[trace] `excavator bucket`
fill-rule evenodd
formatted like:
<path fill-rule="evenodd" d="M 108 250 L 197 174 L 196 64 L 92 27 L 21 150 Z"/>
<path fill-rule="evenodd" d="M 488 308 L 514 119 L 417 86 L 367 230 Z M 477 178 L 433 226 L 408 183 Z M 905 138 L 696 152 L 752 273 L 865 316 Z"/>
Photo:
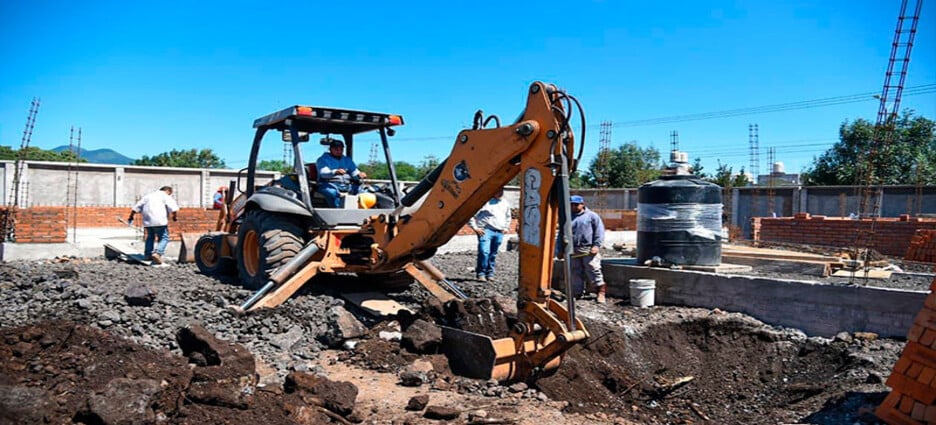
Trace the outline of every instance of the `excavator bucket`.
<path fill-rule="evenodd" d="M 489 336 L 468 331 L 442 326 L 442 351 L 447 358 L 452 372 L 458 375 L 476 379 L 494 379 L 501 382 L 527 378 L 532 372 L 528 355 L 543 347 L 533 341 L 525 341 L 520 347 L 513 338 L 504 338 L 494 339 Z M 556 357 L 541 367 L 543 372 L 557 368 L 560 362 L 560 357 Z M 550 338 L 547 342 L 551 342 L 555 338 Z"/>

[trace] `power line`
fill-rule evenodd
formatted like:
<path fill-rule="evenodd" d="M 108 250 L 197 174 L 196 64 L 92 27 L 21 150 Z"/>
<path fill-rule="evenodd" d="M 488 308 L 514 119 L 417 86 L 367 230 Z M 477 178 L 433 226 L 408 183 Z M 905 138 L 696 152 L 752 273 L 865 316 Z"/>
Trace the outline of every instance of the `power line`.
<path fill-rule="evenodd" d="M 628 121 L 620 121 L 612 124 L 616 127 L 630 127 L 673 123 L 700 120 L 714 119 L 777 112 L 814 108 L 875 100 L 875 96 L 879 96 L 879 92 L 869 92 L 858 94 L 818 99 L 771 105 L 692 114 Z M 936 93 L 936 84 L 928 84 L 905 89 L 903 96 Z"/>
<path fill-rule="evenodd" d="M 866 92 L 857 94 L 769 105 L 741 108 L 719 111 L 661 117 L 637 120 L 612 122 L 613 127 L 633 127 L 694 121 L 727 118 L 740 116 L 808 109 L 869 101 L 873 101 L 881 94 L 877 92 Z M 936 93 L 936 83 L 905 88 L 902 93 L 904 97 Z M 454 140 L 454 136 L 425 136 L 423 137 L 406 137 L 396 138 L 395 141 L 421 141 Z M 597 127 L 597 125 L 591 125 L 587 127 Z"/>

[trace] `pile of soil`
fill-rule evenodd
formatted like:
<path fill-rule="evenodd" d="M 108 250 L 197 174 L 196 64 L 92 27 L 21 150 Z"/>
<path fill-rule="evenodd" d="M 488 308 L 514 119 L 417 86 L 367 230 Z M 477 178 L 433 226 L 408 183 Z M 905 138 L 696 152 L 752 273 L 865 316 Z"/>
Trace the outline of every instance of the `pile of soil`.
<path fill-rule="evenodd" d="M 307 423 L 295 413 L 303 406 L 319 420 L 412 423 L 443 420 L 445 409 L 455 409 L 453 423 L 486 423 L 482 420 L 521 424 L 652 423 L 815 423 L 832 424 L 877 423 L 869 413 L 889 390 L 883 383 L 904 346 L 901 341 L 844 333 L 832 339 L 808 337 L 796 330 L 771 327 L 744 315 L 713 310 L 675 307 L 634 308 L 618 299 L 603 305 L 586 298 L 576 308 L 592 337 L 569 351 L 555 375 L 529 382 L 500 384 L 454 376 L 430 335 L 436 325 L 467 327 L 497 336 L 505 336 L 517 287 L 517 252 L 500 253 L 494 282 L 474 281 L 474 253 L 439 254 L 431 260 L 473 300 L 442 306 L 417 285 L 389 294 L 413 312 L 387 317 L 374 317 L 340 299 L 342 284 L 313 283 L 280 308 L 239 316 L 227 309 L 251 295 L 234 281 L 200 275 L 192 264 L 145 267 L 98 259 L 0 263 L 0 322 L 4 376 L 0 387 L 0 406 L 17 404 L 21 424 L 50 419 L 54 422 L 110 423 L 89 407 L 93 398 L 132 385 L 116 379 L 159 381 L 160 390 L 141 385 L 144 403 L 155 417 L 178 423 L 243 423 L 251 420 Z M 191 370 L 201 367 L 179 342 L 178 332 L 197 323 L 216 339 L 247 349 L 256 361 L 255 402 L 231 408 L 187 401 L 183 396 L 192 385 Z M 287 377 L 299 372 L 353 385 L 359 390 L 352 412 L 323 411 L 319 401 L 288 392 Z M 412 397 L 429 396 L 429 406 L 408 410 Z"/>

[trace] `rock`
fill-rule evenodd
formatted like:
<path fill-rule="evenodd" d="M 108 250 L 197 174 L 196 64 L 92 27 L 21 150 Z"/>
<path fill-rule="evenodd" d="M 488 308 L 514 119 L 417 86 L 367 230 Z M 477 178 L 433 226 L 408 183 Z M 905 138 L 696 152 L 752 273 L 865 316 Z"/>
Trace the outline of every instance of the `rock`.
<path fill-rule="evenodd" d="M 411 397 L 405 409 L 411 411 L 419 411 L 423 409 L 428 405 L 429 399 L 429 394 L 422 394 Z"/>
<path fill-rule="evenodd" d="M 514 384 L 509 387 L 509 391 L 513 393 L 517 393 L 525 391 L 529 388 L 528 387 L 524 382 L 519 382 Z"/>
<path fill-rule="evenodd" d="M 197 364 L 205 364 L 194 369 L 192 381 L 186 393 L 187 397 L 194 402 L 209 405 L 234 407 L 244 409 L 251 405 L 257 381 L 256 366 L 253 355 L 243 346 L 218 339 L 200 325 L 196 324 L 177 331 L 176 339 L 184 355 Z"/>
<path fill-rule="evenodd" d="M 270 339 L 270 343 L 274 346 L 282 350 L 289 350 L 299 342 L 303 337 L 303 331 L 301 327 L 297 326 L 291 326 L 287 332 L 274 336 Z"/>
<path fill-rule="evenodd" d="M 323 407 L 344 416 L 350 414 L 355 406 L 358 389 L 355 385 L 349 382 L 336 382 L 323 377 L 300 372 L 292 372 L 286 377 L 283 388 L 288 393 L 298 393 L 308 404 L 317 404 L 312 401 L 317 399 Z"/>
<path fill-rule="evenodd" d="M 90 299 L 86 298 L 78 299 L 75 303 L 77 307 L 81 309 L 86 310 L 90 309 L 92 307 L 92 303 Z"/>
<path fill-rule="evenodd" d="M 402 340 L 402 333 L 395 331 L 378 331 L 378 337 L 385 340 L 392 342 L 396 342 Z"/>
<path fill-rule="evenodd" d="M 327 316 L 329 320 L 328 329 L 321 338 L 326 345 L 333 348 L 341 345 L 345 340 L 357 338 L 363 336 L 367 333 L 367 329 L 356 317 L 341 306 L 334 306 L 329 309 Z"/>
<path fill-rule="evenodd" d="M 879 384 L 884 383 L 884 378 L 879 374 L 875 372 L 869 372 L 865 380 L 866 383 L 873 384 Z"/>
<path fill-rule="evenodd" d="M 401 372 L 399 376 L 400 380 L 400 384 L 407 387 L 416 387 L 420 386 L 427 381 L 425 373 L 408 370 Z"/>
<path fill-rule="evenodd" d="M 854 332 L 854 338 L 859 340 L 870 341 L 875 341 L 879 336 L 878 334 L 871 332 Z"/>
<path fill-rule="evenodd" d="M 157 292 L 156 290 L 141 282 L 134 282 L 129 285 L 125 291 L 124 297 L 127 303 L 132 306 L 150 306 L 156 298 Z"/>
<path fill-rule="evenodd" d="M 98 318 L 102 321 L 109 321 L 113 323 L 121 323 L 121 317 L 119 312 L 113 310 L 109 310 L 102 313 Z"/>
<path fill-rule="evenodd" d="M 458 418 L 460 414 L 460 411 L 456 409 L 443 406 L 432 405 L 427 407 L 425 412 L 423 416 L 428 419 L 451 420 Z"/>
<path fill-rule="evenodd" d="M 155 418 L 155 414 L 151 407 L 153 401 L 163 389 L 159 381 L 148 379 L 138 379 L 116 378 L 109 382 L 102 393 L 92 395 L 89 399 L 89 407 L 91 414 L 99 418 L 101 423 L 108 424 L 153 423 Z"/>
<path fill-rule="evenodd" d="M 0 423 L 44 423 L 44 411 L 50 406 L 48 394 L 41 388 L 0 385 Z"/>
<path fill-rule="evenodd" d="M 251 353 L 243 346 L 218 339 L 201 325 L 195 324 L 185 328 L 181 328 L 177 333 L 176 340 L 185 357 L 195 351 L 201 353 L 206 360 L 206 366 L 223 366 L 228 377 L 253 376 L 256 371 L 255 361 Z"/>
<path fill-rule="evenodd" d="M 848 343 L 852 342 L 853 339 L 851 335 L 847 332 L 842 331 L 835 335 L 834 340 L 843 342 Z"/>
<path fill-rule="evenodd" d="M 421 319 L 417 319 L 406 330 L 402 336 L 401 345 L 411 352 L 421 354 L 433 354 L 437 352 L 442 340 L 442 332 L 440 327 L 434 324 Z"/>
<path fill-rule="evenodd" d="M 484 409 L 481 409 L 470 412 L 468 416 L 468 422 L 481 422 L 489 416 L 487 411 L 483 410 Z"/>

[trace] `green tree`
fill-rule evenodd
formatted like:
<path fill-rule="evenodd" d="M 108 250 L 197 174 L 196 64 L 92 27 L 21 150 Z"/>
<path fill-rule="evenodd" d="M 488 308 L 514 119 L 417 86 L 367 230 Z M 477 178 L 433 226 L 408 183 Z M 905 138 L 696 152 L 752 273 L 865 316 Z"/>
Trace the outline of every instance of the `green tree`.
<path fill-rule="evenodd" d="M 718 165 L 715 173 L 712 177 L 704 179 L 710 182 L 717 184 L 724 188 L 741 187 L 745 186 L 749 183 L 747 177 L 744 173 L 744 168 L 742 167 L 741 171 L 737 174 L 733 174 L 733 168 L 718 161 Z"/>
<path fill-rule="evenodd" d="M 644 183 L 651 181 L 659 177 L 662 164 L 659 151 L 652 147 L 640 148 L 634 140 L 614 149 L 609 150 L 606 160 L 606 170 L 608 187 L 615 188 L 637 187 Z M 582 180 L 587 187 L 597 187 L 598 166 L 598 157 L 592 159 L 587 169 L 582 176 Z"/>
<path fill-rule="evenodd" d="M 286 174 L 293 172 L 293 165 L 282 160 L 261 160 L 257 165 L 258 170 L 270 171 L 274 171 Z"/>
<path fill-rule="evenodd" d="M 8 146 L 0 146 L 0 159 L 7 160 L 16 160 L 21 159 L 22 154 L 26 155 L 23 157 L 25 160 L 36 161 L 63 162 L 76 162 L 76 156 L 74 152 L 66 150 L 58 152 L 50 150 L 46 150 L 30 146 L 25 148 L 24 152 L 13 149 Z M 87 159 L 80 158 L 77 162 L 87 162 Z"/>
<path fill-rule="evenodd" d="M 433 155 L 427 155 L 420 164 L 417 168 L 417 172 L 420 176 L 419 181 L 423 178 L 436 168 L 441 162 L 438 158 Z"/>
<path fill-rule="evenodd" d="M 903 115 L 888 125 L 893 125 L 893 135 L 888 142 L 871 154 L 874 124 L 864 119 L 858 119 L 850 123 L 846 121 L 840 127 L 839 141 L 813 161 L 812 165 L 804 174 L 803 182 L 807 185 L 843 185 L 864 184 L 858 177 L 866 177 L 869 169 L 874 168 L 872 184 L 933 184 L 936 180 L 936 122 L 914 114 L 912 110 L 906 110 Z"/>
<path fill-rule="evenodd" d="M 173 150 L 169 152 L 164 152 L 152 157 L 145 156 L 133 162 L 132 165 L 147 166 L 169 167 L 192 168 L 225 168 L 225 162 L 210 149 L 203 149 L 201 150 L 192 149 L 188 150 Z"/>
<path fill-rule="evenodd" d="M 690 166 L 690 172 L 701 179 L 709 179 L 709 175 L 703 171 L 704 169 L 701 158 L 697 157 Z M 730 173 L 730 167 L 729 170 Z M 716 173 L 717 176 L 717 170 Z"/>
<path fill-rule="evenodd" d="M 394 163 L 398 181 L 417 181 L 422 179 L 423 175 L 420 173 L 419 168 L 405 161 L 395 161 Z M 357 167 L 362 171 L 367 173 L 368 179 L 388 180 L 390 179 L 388 167 L 385 162 L 377 162 L 360 165 Z"/>

